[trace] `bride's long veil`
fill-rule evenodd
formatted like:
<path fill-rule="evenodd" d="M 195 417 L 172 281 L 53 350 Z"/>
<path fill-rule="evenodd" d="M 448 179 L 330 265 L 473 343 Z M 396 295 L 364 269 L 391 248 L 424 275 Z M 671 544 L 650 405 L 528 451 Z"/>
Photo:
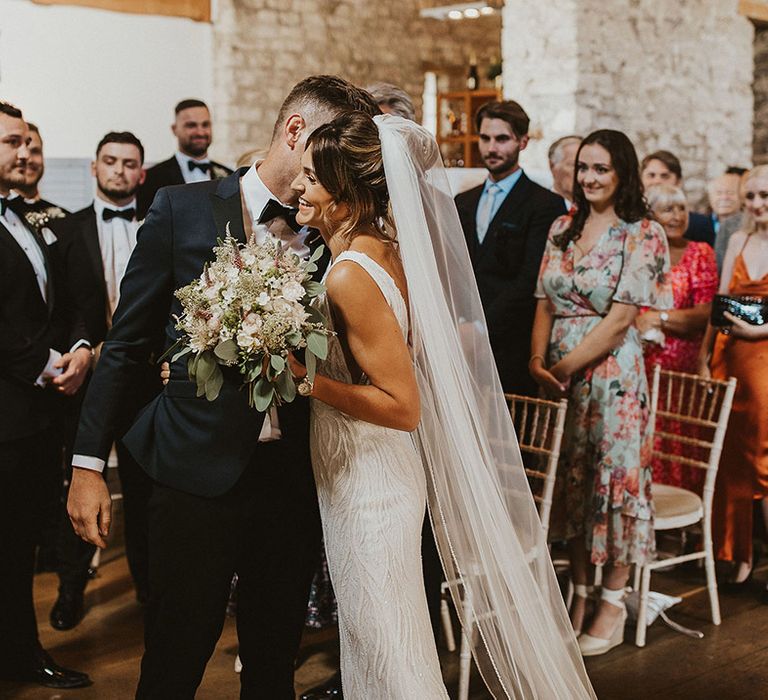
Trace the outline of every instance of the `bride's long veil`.
<path fill-rule="evenodd" d="M 472 603 L 471 623 L 474 627 L 473 654 L 485 682 L 495 698 L 557 700 L 595 698 L 557 584 L 489 344 L 484 316 L 463 234 L 437 146 L 431 134 L 413 122 L 385 114 L 375 118 L 381 138 L 384 165 L 400 250 L 408 284 L 414 357 L 422 401 L 422 419 L 415 436 L 427 473 L 430 515 L 445 572 L 458 610 L 462 610 L 462 598 L 470 594 Z"/>

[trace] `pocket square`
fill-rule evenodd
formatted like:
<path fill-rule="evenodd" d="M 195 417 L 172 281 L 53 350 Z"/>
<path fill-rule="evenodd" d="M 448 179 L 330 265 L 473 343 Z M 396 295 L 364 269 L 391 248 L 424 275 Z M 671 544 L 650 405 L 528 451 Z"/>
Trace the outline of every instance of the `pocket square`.
<path fill-rule="evenodd" d="M 51 229 L 47 227 L 43 227 L 41 230 L 41 235 L 43 239 L 47 245 L 51 245 L 58 240 L 56 236 Z"/>

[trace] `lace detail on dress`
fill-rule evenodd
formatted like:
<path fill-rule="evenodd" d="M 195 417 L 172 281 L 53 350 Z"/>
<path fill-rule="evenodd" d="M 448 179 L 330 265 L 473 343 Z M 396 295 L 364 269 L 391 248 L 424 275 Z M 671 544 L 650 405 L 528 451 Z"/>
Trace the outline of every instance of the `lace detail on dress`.
<path fill-rule="evenodd" d="M 355 419 L 313 399 L 311 425 L 312 457 L 318 492 L 328 563 L 338 606 L 342 677 L 345 697 L 356 700 L 444 700 L 448 698 L 442 679 L 427 607 L 421 564 L 421 534 L 426 502 L 426 483 L 423 467 L 410 434 Z M 363 267 L 378 286 L 395 315 L 405 338 L 408 333 L 408 308 L 394 280 L 381 266 L 363 254 L 347 250 L 333 261 L 351 260 Z M 328 357 L 317 367 L 320 374 L 348 383 L 352 382 L 339 338 L 330 338 Z M 328 300 L 322 295 L 316 302 L 332 324 Z"/>

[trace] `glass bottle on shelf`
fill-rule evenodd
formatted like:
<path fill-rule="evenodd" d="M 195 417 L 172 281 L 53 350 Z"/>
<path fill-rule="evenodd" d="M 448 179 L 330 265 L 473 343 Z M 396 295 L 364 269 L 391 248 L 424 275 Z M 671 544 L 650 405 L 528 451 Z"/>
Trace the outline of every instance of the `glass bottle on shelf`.
<path fill-rule="evenodd" d="M 476 55 L 473 52 L 470 56 L 470 65 L 466 84 L 468 90 L 472 91 L 478 89 L 479 85 L 479 78 Z"/>

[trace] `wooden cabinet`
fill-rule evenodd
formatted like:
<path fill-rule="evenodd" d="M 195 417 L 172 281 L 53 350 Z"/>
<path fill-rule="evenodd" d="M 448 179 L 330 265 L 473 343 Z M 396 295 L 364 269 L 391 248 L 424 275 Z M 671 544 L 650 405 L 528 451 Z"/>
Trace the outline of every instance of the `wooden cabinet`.
<path fill-rule="evenodd" d="M 478 138 L 474 122 L 476 112 L 485 103 L 502 98 L 496 90 L 480 89 L 481 90 L 438 93 L 437 100 L 438 134 L 437 139 L 446 167 L 482 167 L 477 146 Z"/>

